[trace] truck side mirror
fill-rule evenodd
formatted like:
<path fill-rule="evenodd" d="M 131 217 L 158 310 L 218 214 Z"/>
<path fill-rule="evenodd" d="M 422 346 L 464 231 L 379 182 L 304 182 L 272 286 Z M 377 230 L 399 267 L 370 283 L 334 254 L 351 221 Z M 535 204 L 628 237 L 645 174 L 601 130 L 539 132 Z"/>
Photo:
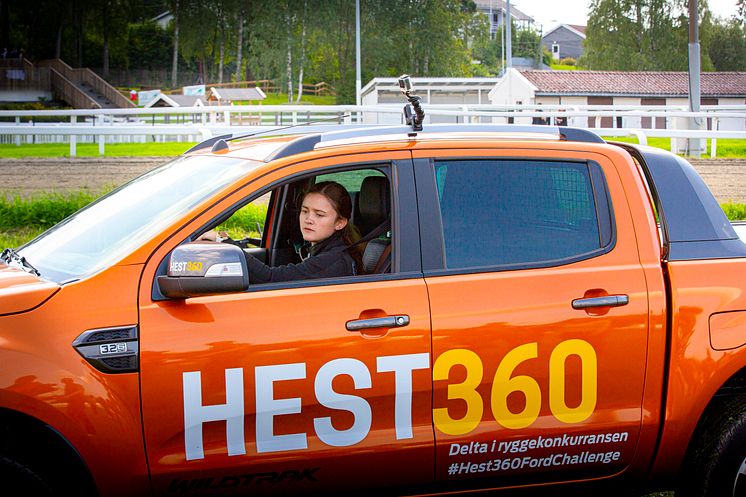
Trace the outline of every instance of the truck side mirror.
<path fill-rule="evenodd" d="M 246 291 L 249 283 L 248 269 L 243 252 L 239 247 L 229 244 L 201 241 L 182 245 L 174 249 L 169 257 L 167 275 L 157 277 L 157 282 L 160 290 L 163 295 L 170 298 L 184 298 L 225 293 Z"/>

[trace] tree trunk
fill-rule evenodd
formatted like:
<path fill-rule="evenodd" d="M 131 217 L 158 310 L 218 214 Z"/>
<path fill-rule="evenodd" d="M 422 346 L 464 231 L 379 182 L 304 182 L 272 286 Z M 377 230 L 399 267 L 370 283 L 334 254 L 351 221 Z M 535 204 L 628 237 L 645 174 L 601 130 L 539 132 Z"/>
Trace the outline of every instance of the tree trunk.
<path fill-rule="evenodd" d="M 287 84 L 288 102 L 292 104 L 293 96 L 292 73 L 292 49 L 291 22 L 290 7 L 288 3 L 286 15 L 287 35 L 287 51 L 286 70 Z"/>
<path fill-rule="evenodd" d="M 81 67 L 82 63 L 82 18 L 81 7 L 74 3 L 73 8 L 73 52 L 74 54 L 72 63 L 74 67 Z"/>
<path fill-rule="evenodd" d="M 79 9 L 78 14 L 77 39 L 77 48 L 76 52 L 77 56 L 76 67 L 83 67 L 83 45 L 84 35 L 83 20 L 81 11 Z"/>
<path fill-rule="evenodd" d="M 105 2 L 102 6 L 102 17 L 103 39 L 103 68 L 102 66 L 103 78 L 109 78 L 109 4 Z"/>
<path fill-rule="evenodd" d="M 299 61 L 299 70 L 298 87 L 296 103 L 300 103 L 302 97 L 303 91 L 303 80 L 305 57 L 305 46 L 306 28 L 307 6 L 307 0 L 304 0 L 304 7 L 302 21 L 301 44 L 301 49 Z"/>
<path fill-rule="evenodd" d="M 224 30 L 221 27 L 220 41 L 219 48 L 219 55 L 218 82 L 221 83 L 223 82 L 224 56 L 225 56 Z"/>
<path fill-rule="evenodd" d="M 217 14 L 218 24 L 219 24 L 218 29 L 217 36 L 219 36 L 219 52 L 218 75 L 218 83 L 223 83 L 223 78 L 225 54 L 225 34 L 226 24 L 225 13 L 222 5 L 219 5 Z"/>
<path fill-rule="evenodd" d="M 57 31 L 55 49 L 55 58 L 60 60 L 61 56 L 62 33 L 63 31 L 63 23 L 62 19 L 60 19 Z"/>
<path fill-rule="evenodd" d="M 174 88 L 177 86 L 178 56 L 179 46 L 179 0 L 176 0 L 175 4 L 174 17 L 173 21 L 174 23 L 174 41 L 172 63 L 172 68 L 171 87 Z"/>
<path fill-rule="evenodd" d="M 241 80 L 240 75 L 241 77 L 242 54 L 243 42 L 244 20 L 244 12 L 242 8 L 239 11 L 238 29 L 237 52 L 237 57 L 235 79 L 237 82 Z"/>

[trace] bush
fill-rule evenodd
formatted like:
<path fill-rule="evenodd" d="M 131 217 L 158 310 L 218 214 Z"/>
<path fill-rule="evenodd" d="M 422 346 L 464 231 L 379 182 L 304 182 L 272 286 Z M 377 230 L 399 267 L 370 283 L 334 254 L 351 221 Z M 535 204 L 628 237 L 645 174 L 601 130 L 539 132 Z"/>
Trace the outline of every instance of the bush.
<path fill-rule="evenodd" d="M 65 193 L 39 193 L 25 198 L 17 194 L 9 197 L 0 196 L 0 231 L 4 231 L 25 228 L 48 228 L 74 213 L 94 200 L 99 196 L 86 191 L 77 191 Z"/>
<path fill-rule="evenodd" d="M 575 58 L 570 57 L 566 57 L 559 60 L 559 65 L 576 66 L 577 62 Z"/>
<path fill-rule="evenodd" d="M 746 204 L 729 203 L 725 203 L 721 205 L 723 209 L 729 220 L 746 220 Z"/>

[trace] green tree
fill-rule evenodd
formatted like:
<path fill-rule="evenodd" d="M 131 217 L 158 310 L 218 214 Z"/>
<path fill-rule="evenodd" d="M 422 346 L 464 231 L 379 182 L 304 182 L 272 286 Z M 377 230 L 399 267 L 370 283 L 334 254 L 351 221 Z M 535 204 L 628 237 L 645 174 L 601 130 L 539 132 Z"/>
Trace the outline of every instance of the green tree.
<path fill-rule="evenodd" d="M 579 64 L 590 69 L 605 70 L 686 70 L 688 66 L 688 19 L 687 0 L 592 0 L 586 33 L 585 53 Z M 700 43 L 707 48 L 712 27 L 711 17 L 706 0 L 700 0 Z M 702 49 L 702 70 L 713 70 L 707 51 Z"/>
<path fill-rule="evenodd" d="M 172 39 L 168 31 L 161 28 L 153 21 L 148 20 L 141 23 L 130 24 L 128 28 L 127 45 L 127 63 L 125 68 L 151 69 L 150 70 L 169 67 L 170 61 Z"/>
<path fill-rule="evenodd" d="M 540 57 L 539 62 L 549 65 L 551 61 L 551 54 L 541 44 L 541 37 L 539 33 L 531 29 L 519 28 L 514 24 L 511 31 L 513 57 L 523 57 L 535 60 Z M 494 40 L 486 36 L 472 46 L 472 56 L 480 63 L 479 66 L 484 70 L 478 75 L 487 76 L 494 76 L 500 74 L 501 70 L 502 36 L 501 28 L 497 30 Z"/>
<path fill-rule="evenodd" d="M 746 71 L 746 27 L 743 22 L 734 17 L 726 21 L 722 21 L 714 24 L 708 51 L 709 57 L 712 61 L 717 71 Z"/>
<path fill-rule="evenodd" d="M 480 16 L 472 1 L 448 0 L 410 0 L 397 2 L 365 2 L 363 37 L 363 80 L 375 76 L 394 76 L 405 72 L 419 76 L 465 76 L 471 73 L 472 57 L 470 44 L 481 36 L 487 24 L 476 21 L 476 16 Z"/>

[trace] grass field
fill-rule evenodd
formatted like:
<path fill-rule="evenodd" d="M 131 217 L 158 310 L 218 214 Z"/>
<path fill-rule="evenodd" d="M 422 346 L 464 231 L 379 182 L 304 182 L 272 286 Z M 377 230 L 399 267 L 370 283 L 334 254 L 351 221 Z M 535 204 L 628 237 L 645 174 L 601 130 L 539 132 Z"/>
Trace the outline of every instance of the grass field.
<path fill-rule="evenodd" d="M 336 105 L 336 96 L 319 96 L 304 94 L 302 96 L 300 104 L 325 105 Z M 269 93 L 264 101 L 262 101 L 262 105 L 275 105 L 290 104 L 286 93 L 278 94 Z M 294 97 L 292 104 L 296 104 Z"/>
<path fill-rule="evenodd" d="M 746 158 L 746 140 L 740 139 L 719 139 L 717 142 L 717 158 Z M 670 150 L 670 138 L 655 138 L 648 138 L 648 145 L 666 150 Z M 614 141 L 630 143 L 638 143 L 637 137 L 603 137 L 609 141 Z M 707 146 L 706 157 L 709 157 L 711 144 L 711 140 L 707 139 Z"/>
<path fill-rule="evenodd" d="M 106 156 L 115 157 L 166 156 L 178 156 L 195 144 L 188 142 L 169 142 L 161 143 L 151 142 L 149 143 L 131 143 L 105 144 Z M 69 144 L 65 143 L 55 144 L 26 144 L 19 146 L 8 144 L 0 144 L 0 158 L 53 157 L 69 157 Z M 98 144 L 82 144 L 78 143 L 76 147 L 77 156 L 84 157 L 92 157 L 99 156 Z"/>
<path fill-rule="evenodd" d="M 583 70 L 583 69 L 576 66 L 563 64 L 551 64 L 551 66 L 550 66 L 552 70 L 559 70 L 572 71 Z"/>
<path fill-rule="evenodd" d="M 195 144 L 191 142 L 147 142 L 145 143 L 128 143 L 106 144 L 105 155 L 112 157 L 169 156 L 178 156 Z M 0 158 L 51 157 L 69 157 L 69 144 L 64 143 L 56 144 L 26 144 L 19 146 L 12 144 L 0 144 Z M 738 139 L 719 139 L 717 143 L 717 158 L 746 158 L 746 140 Z M 77 155 L 81 157 L 94 157 L 99 155 L 97 144 L 79 144 L 76 148 Z M 670 138 L 648 138 L 648 145 L 670 151 Z M 603 137 L 608 140 L 631 143 L 638 143 L 637 137 Z M 707 148 L 706 157 L 709 157 L 711 140 L 707 140 Z"/>

